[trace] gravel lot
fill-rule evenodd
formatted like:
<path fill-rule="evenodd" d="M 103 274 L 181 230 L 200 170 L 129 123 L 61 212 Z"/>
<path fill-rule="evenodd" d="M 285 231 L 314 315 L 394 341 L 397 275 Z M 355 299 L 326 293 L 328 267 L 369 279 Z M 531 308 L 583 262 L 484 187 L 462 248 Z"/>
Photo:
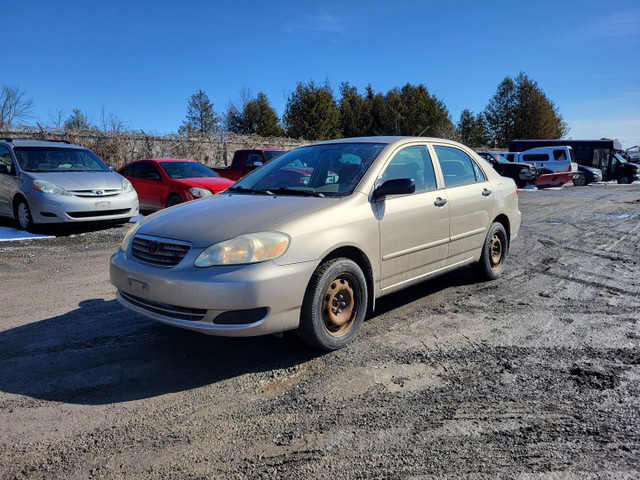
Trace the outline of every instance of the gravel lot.
<path fill-rule="evenodd" d="M 56 238 L 0 243 L 0 478 L 84 479 L 91 478 L 458 478 L 640 478 L 640 184 L 625 186 L 609 184 L 519 193 L 524 225 L 511 250 L 505 275 L 496 282 L 478 283 L 467 268 L 382 299 L 352 345 L 325 355 L 273 336 L 245 340 L 208 337 L 164 326 L 125 311 L 115 300 L 106 265 L 127 227 L 55 230 Z"/>

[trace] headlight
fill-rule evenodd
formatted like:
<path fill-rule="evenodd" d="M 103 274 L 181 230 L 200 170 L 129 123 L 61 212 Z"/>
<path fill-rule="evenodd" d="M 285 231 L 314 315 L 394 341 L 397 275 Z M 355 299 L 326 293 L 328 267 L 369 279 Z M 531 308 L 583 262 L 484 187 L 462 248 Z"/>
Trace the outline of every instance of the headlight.
<path fill-rule="evenodd" d="M 140 226 L 140 222 L 138 222 L 132 226 L 127 232 L 124 237 L 122 241 L 121 248 L 122 251 L 126 253 L 128 250 L 135 234 Z"/>
<path fill-rule="evenodd" d="M 206 189 L 194 187 L 190 188 L 189 187 L 189 192 L 195 197 L 199 198 L 213 196 L 212 192 Z"/>
<path fill-rule="evenodd" d="M 33 185 L 35 189 L 47 194 L 53 195 L 57 195 L 72 196 L 69 192 L 62 188 L 52 183 L 41 180 L 34 180 Z"/>
<path fill-rule="evenodd" d="M 128 179 L 124 178 L 123 180 L 122 187 L 122 193 L 127 193 L 133 191 L 134 189 L 133 185 L 131 183 Z"/>
<path fill-rule="evenodd" d="M 239 236 L 230 240 L 222 242 L 212 245 L 203 251 L 197 258 L 193 264 L 197 267 L 207 267 L 219 265 L 235 265 L 257 263 L 277 258 L 283 255 L 288 247 L 291 239 L 288 235 L 278 232 L 262 232 L 260 233 L 248 234 Z"/>

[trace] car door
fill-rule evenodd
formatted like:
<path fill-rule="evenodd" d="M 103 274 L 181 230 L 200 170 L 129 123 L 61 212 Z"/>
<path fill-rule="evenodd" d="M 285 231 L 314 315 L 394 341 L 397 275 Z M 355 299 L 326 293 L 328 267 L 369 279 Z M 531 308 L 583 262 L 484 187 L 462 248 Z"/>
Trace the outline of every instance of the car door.
<path fill-rule="evenodd" d="M 163 193 L 165 188 L 163 184 L 162 179 L 157 167 L 151 162 L 140 162 L 134 165 L 133 175 L 134 177 L 134 186 L 137 191 L 141 208 L 161 208 L 165 207 L 163 200 Z"/>
<path fill-rule="evenodd" d="M 13 215 L 11 203 L 14 195 L 19 189 L 19 181 L 15 173 L 15 169 L 10 152 L 6 147 L 0 145 L 0 214 L 7 216 L 11 216 Z"/>
<path fill-rule="evenodd" d="M 481 167 L 465 152 L 457 147 L 434 144 L 433 148 L 443 176 L 446 195 L 449 202 L 450 220 L 450 240 L 447 265 L 449 266 L 469 261 L 483 244 L 488 226 L 492 216 L 494 200 L 494 193 Z"/>
<path fill-rule="evenodd" d="M 429 152 L 425 145 L 413 145 L 401 149 L 395 153 L 383 171 L 377 185 L 394 178 L 413 178 L 416 184 L 416 190 L 412 194 L 388 196 L 379 200 L 375 204 L 379 221 L 379 227 L 381 258 L 379 275 L 381 292 L 387 293 L 400 288 L 437 270 L 445 267 L 448 249 L 449 235 L 449 206 L 445 192 L 437 188 L 435 173 Z"/>

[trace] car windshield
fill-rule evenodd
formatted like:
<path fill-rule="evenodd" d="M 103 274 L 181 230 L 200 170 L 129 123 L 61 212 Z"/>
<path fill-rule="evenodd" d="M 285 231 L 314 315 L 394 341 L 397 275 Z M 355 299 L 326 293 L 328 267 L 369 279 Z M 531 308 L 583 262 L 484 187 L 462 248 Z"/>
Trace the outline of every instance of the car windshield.
<path fill-rule="evenodd" d="M 197 178 L 208 177 L 219 177 L 219 175 L 208 167 L 198 162 L 184 161 L 178 161 L 176 162 L 159 162 L 162 168 L 171 179 Z"/>
<path fill-rule="evenodd" d="M 284 151 L 265 151 L 263 152 L 267 160 L 268 161 L 269 161 L 284 153 Z"/>
<path fill-rule="evenodd" d="M 88 150 L 75 148 L 53 147 L 15 147 L 14 150 L 20 169 L 27 172 L 57 172 L 80 171 L 109 171 L 109 168 L 94 154 Z"/>
<path fill-rule="evenodd" d="M 265 192 L 286 195 L 342 196 L 350 194 L 386 144 L 372 143 L 339 143 L 335 144 L 322 144 L 303 147 L 287 152 L 243 178 L 232 187 L 232 191 L 243 193 Z"/>
<path fill-rule="evenodd" d="M 625 159 L 620 155 L 616 153 L 612 155 L 618 162 L 624 164 L 624 163 L 628 163 L 626 159 Z"/>

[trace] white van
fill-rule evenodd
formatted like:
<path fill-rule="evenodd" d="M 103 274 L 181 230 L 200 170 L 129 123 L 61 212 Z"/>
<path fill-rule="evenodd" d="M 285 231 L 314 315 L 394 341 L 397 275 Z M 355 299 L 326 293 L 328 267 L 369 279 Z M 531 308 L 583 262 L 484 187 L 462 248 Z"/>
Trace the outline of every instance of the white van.
<path fill-rule="evenodd" d="M 568 146 L 554 146 L 552 147 L 540 147 L 534 148 L 521 152 L 509 152 L 500 154 L 509 161 L 514 162 L 523 162 L 535 165 L 540 175 L 549 173 L 570 172 L 578 172 L 578 165 L 572 148 Z"/>

